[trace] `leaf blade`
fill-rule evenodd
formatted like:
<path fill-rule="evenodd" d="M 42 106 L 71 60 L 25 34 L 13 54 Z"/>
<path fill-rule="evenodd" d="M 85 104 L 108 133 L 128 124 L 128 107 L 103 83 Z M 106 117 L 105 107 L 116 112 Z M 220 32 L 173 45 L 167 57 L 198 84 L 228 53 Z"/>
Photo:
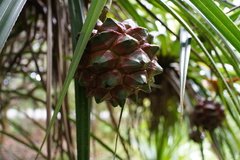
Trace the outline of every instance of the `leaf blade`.
<path fill-rule="evenodd" d="M 4 0 L 1 2 L 0 9 L 0 29 L 1 27 L 0 34 L 0 53 L 3 48 L 6 41 L 15 23 L 22 9 L 25 4 L 26 0 Z"/>
<path fill-rule="evenodd" d="M 240 41 L 239 39 L 240 35 L 240 31 L 237 27 L 227 15 L 223 13 L 223 12 L 213 1 L 205 0 L 200 1 L 198 0 L 190 0 L 205 17 L 210 21 L 217 30 L 219 30 L 222 35 L 240 52 Z"/>
<path fill-rule="evenodd" d="M 227 92 L 228 93 L 231 100 L 232 100 L 233 104 L 239 114 L 240 112 L 239 101 L 235 96 L 232 90 L 225 80 L 225 79 L 222 74 L 219 70 L 211 55 L 200 40 L 196 35 L 189 25 L 170 7 L 165 3 L 159 0 L 155 1 L 155 2 L 166 10 L 173 16 L 178 20 L 181 24 L 190 34 L 199 46 L 203 52 L 206 56 L 213 68 L 216 71 L 216 75 L 219 79 L 221 83 L 225 88 Z"/>
<path fill-rule="evenodd" d="M 180 44 L 181 48 L 180 51 L 180 99 L 181 115 L 182 118 L 183 114 L 183 107 L 184 99 L 185 89 L 187 73 L 190 56 L 191 48 L 191 35 L 183 28 L 181 28 L 180 33 Z"/>

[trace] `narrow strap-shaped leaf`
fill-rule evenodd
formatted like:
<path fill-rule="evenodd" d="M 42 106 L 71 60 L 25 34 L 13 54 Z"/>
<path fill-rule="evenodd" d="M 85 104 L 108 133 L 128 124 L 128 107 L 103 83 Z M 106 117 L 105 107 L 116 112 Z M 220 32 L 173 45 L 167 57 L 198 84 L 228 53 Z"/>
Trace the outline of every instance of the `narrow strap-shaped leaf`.
<path fill-rule="evenodd" d="M 215 132 L 209 132 L 213 143 L 212 142 L 212 146 L 214 150 L 215 151 L 217 156 L 218 156 L 219 159 L 226 159 L 223 148 L 221 147 L 222 145 L 219 138 L 221 137 L 218 138 L 218 137 Z"/>
<path fill-rule="evenodd" d="M 234 136 L 234 134 L 230 134 L 228 130 L 220 128 L 222 133 L 223 133 L 224 136 L 222 136 L 223 140 L 227 145 L 230 153 L 232 153 L 229 155 L 231 155 L 233 160 L 237 160 L 236 156 L 238 156 L 234 153 L 236 153 L 236 149 L 234 149 L 238 147 L 235 145 L 233 145 L 232 140 L 233 142 L 232 136 Z M 238 143 L 237 142 L 239 141 L 235 139 L 234 142 Z"/>
<path fill-rule="evenodd" d="M 213 25 L 213 26 L 217 28 L 224 37 L 240 52 L 240 38 L 239 40 L 240 35 L 240 31 L 237 27 L 225 13 L 211 0 L 200 0 L 202 1 L 196 0 L 190 0 L 202 13 Z"/>
<path fill-rule="evenodd" d="M 103 8 L 106 2 L 106 0 L 99 1 L 97 0 L 92 0 L 92 2 L 87 15 L 86 20 L 84 24 L 82 29 L 81 34 L 77 43 L 76 48 L 74 52 L 73 58 L 71 63 L 69 69 L 67 76 L 64 83 L 63 88 L 56 106 L 56 108 L 52 117 L 50 124 L 48 128 L 45 136 L 43 140 L 38 153 L 35 159 L 37 159 L 40 152 L 50 132 L 50 130 L 52 127 L 57 117 L 57 115 L 61 107 L 63 101 L 76 70 L 83 53 L 84 50 L 91 35 L 91 33 Z"/>
<path fill-rule="evenodd" d="M 159 0 L 156 0 L 156 3 L 163 7 L 165 9 L 177 19 L 189 33 L 197 43 L 202 50 L 204 54 L 205 54 L 212 66 L 214 70 L 215 70 L 218 77 L 222 84 L 226 89 L 238 113 L 240 113 L 239 101 L 235 96 L 231 89 L 225 80 L 222 74 L 219 70 L 217 66 L 212 57 L 203 44 L 200 40 L 195 34 L 188 24 L 176 13 L 173 9 L 163 2 Z"/>
<path fill-rule="evenodd" d="M 79 33 L 82 28 L 84 20 L 85 19 L 83 11 L 82 12 L 81 7 L 83 10 L 83 5 L 81 0 L 80 1 L 76 0 L 68 0 L 68 5 L 70 14 L 70 18 L 71 28 L 72 38 L 73 50 L 75 49 L 77 41 L 76 35 Z"/>
<path fill-rule="evenodd" d="M 137 21 L 138 25 L 143 27 L 147 28 L 146 23 L 143 19 L 137 12 L 134 7 L 128 0 L 123 0 L 125 1 L 123 1 L 121 0 L 117 2 L 120 3 L 121 7 L 122 5 L 123 7 L 133 18 L 133 19 Z"/>
<path fill-rule="evenodd" d="M 176 0 L 172 1 L 177 7 L 181 9 L 181 13 L 187 15 L 188 19 L 189 19 L 195 23 L 207 36 L 208 34 L 208 38 L 218 47 L 229 62 L 233 67 L 235 70 L 238 76 L 240 76 L 240 72 L 238 63 L 240 59 L 240 58 L 235 59 L 235 53 L 230 51 L 229 49 L 229 53 L 226 49 L 219 41 L 216 37 L 204 24 L 200 23 L 198 19 L 197 19 L 182 5 Z M 223 41 L 224 43 L 226 42 L 224 41 Z M 228 43 L 227 41 L 226 43 Z"/>
<path fill-rule="evenodd" d="M 191 46 L 191 35 L 183 28 L 181 28 L 180 33 L 180 66 L 180 98 L 181 114 L 182 117 L 183 113 L 183 106 L 185 90 L 186 81 L 188 65 L 190 56 Z"/>
<path fill-rule="evenodd" d="M 239 58 L 234 51 L 230 45 L 227 39 L 223 35 L 215 26 L 215 24 L 211 23 L 211 21 L 195 6 L 189 1 L 186 1 L 190 7 L 192 7 L 195 11 L 196 12 L 205 20 L 214 31 L 221 39 L 224 44 L 225 45 L 227 50 L 228 50 L 230 54 L 233 58 L 232 59 L 238 63 L 240 63 L 240 59 Z M 210 32 L 211 35 L 212 33 L 209 31 L 207 31 L 208 33 Z M 202 25 L 201 22 L 200 24 Z"/>
<path fill-rule="evenodd" d="M 0 5 L 0 41 L 0 53 L 2 49 L 13 27 L 22 9 L 25 4 L 26 0 L 1 0 Z"/>

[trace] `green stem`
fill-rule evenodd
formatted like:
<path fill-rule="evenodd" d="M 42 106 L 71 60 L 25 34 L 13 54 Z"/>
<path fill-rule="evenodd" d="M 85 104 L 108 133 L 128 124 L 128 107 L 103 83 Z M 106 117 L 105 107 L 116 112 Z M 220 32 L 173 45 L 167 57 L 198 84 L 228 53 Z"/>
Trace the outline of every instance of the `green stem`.
<path fill-rule="evenodd" d="M 203 141 L 201 141 L 200 146 L 200 148 L 202 160 L 205 160 L 204 151 L 203 145 Z"/>
<path fill-rule="evenodd" d="M 120 118 L 119 119 L 117 130 L 117 135 L 115 141 L 115 147 L 113 160 L 115 160 L 117 153 L 116 155 L 117 149 L 117 145 L 119 134 L 120 134 L 119 131 L 120 126 L 123 112 L 124 106 L 121 108 Z"/>
<path fill-rule="evenodd" d="M 70 84 L 74 76 L 79 63 L 85 48 L 89 39 L 91 35 L 92 29 L 93 29 L 100 14 L 106 2 L 106 0 L 99 1 L 97 0 L 92 0 L 92 2 L 88 12 L 87 15 L 86 19 L 81 31 L 82 34 L 81 34 L 74 50 L 72 61 L 69 67 L 68 73 L 64 82 L 63 87 L 61 92 L 54 112 L 50 123 L 48 128 L 47 129 L 46 133 L 41 145 L 38 153 L 36 157 L 35 156 L 35 160 L 37 160 L 38 157 L 48 136 L 53 125 L 57 118 L 58 113 L 61 108 L 62 103 L 68 90 Z M 69 6 L 70 9 L 69 9 L 72 14 L 70 15 L 74 16 L 76 10 L 73 10 L 73 6 Z M 79 17 L 72 17 L 72 20 L 77 20 L 75 19 Z M 71 25 L 77 27 L 73 23 L 72 21 Z M 69 3 L 70 5 L 72 1 L 70 0 Z M 77 34 L 72 34 L 73 36 Z M 88 159 L 83 159 L 86 160 Z"/>
<path fill-rule="evenodd" d="M 90 108 L 89 101 L 86 95 L 85 89 L 78 84 L 78 79 L 75 79 L 75 102 L 76 110 L 75 108 L 76 116 L 76 129 L 77 149 L 77 159 L 80 160 L 86 160 L 90 159 Z M 80 31 L 83 25 L 84 17 L 83 6 L 82 1 L 70 0 L 69 3 L 70 11 L 72 18 L 71 22 L 72 32 L 73 49 L 75 49 L 76 43 L 76 39 L 77 35 Z"/>
<path fill-rule="evenodd" d="M 79 86 L 77 79 L 75 79 L 75 95 L 76 101 L 75 99 L 76 105 L 76 128 L 77 148 L 77 159 L 80 160 L 89 160 L 90 158 L 90 109 L 89 100 L 86 96 L 85 90 L 83 87 Z"/>

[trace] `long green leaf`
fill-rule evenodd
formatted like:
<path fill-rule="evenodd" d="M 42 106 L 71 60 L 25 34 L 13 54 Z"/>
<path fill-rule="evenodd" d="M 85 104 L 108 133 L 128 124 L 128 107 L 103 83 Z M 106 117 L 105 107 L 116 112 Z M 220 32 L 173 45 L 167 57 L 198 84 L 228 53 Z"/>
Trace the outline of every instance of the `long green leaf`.
<path fill-rule="evenodd" d="M 196 24 L 201 31 L 202 29 L 202 33 L 206 34 L 206 35 L 211 43 L 213 42 L 215 46 L 217 46 L 221 51 L 223 55 L 220 56 L 218 52 L 214 48 L 217 57 L 224 69 L 225 73 L 230 81 L 230 85 L 232 85 L 231 79 L 233 78 L 231 76 L 223 63 L 227 61 L 223 61 L 223 56 L 228 62 L 228 63 L 232 65 L 234 69 L 238 76 L 240 75 L 239 64 L 238 62 L 239 60 L 235 58 L 231 51 L 227 51 L 226 49 L 213 33 L 203 24 L 197 19 L 193 16 L 194 15 L 176 0 L 173 0 L 175 1 L 171 1 L 180 9 L 179 13 L 181 14 L 181 13 L 185 15 L 181 17 L 187 16 L 186 17 L 187 21 L 190 20 Z M 235 89 L 236 88 L 232 88 L 233 92 Z M 228 106 L 228 109 L 232 109 L 234 108 L 229 108 Z"/>
<path fill-rule="evenodd" d="M 225 13 L 211 0 L 200 0 L 202 1 L 196 0 L 189 0 L 198 8 L 196 9 L 200 10 L 203 15 L 215 26 L 226 39 L 240 52 L 240 38 L 239 40 L 240 35 L 240 31 L 237 27 Z"/>
<path fill-rule="evenodd" d="M 240 113 L 239 100 L 237 99 L 227 83 L 224 78 L 222 74 L 219 70 L 213 59 L 211 55 L 207 50 L 200 40 L 193 31 L 190 27 L 175 11 L 165 3 L 159 0 L 157 0 L 156 3 L 171 13 L 183 26 L 189 33 L 197 43 L 202 50 L 204 54 L 205 54 L 212 66 L 214 70 L 215 70 L 218 77 L 222 84 L 226 89 L 235 107 L 238 112 L 239 113 Z"/>
<path fill-rule="evenodd" d="M 132 4 L 127 0 L 123 1 L 121 0 L 117 2 L 120 3 L 120 4 L 132 17 L 138 24 L 140 26 L 147 28 L 146 23 L 143 19 L 137 12 Z"/>
<path fill-rule="evenodd" d="M 76 37 L 78 33 L 79 33 L 82 28 L 84 20 L 83 4 L 82 4 L 83 2 L 82 1 L 74 0 L 68 0 L 68 4 L 69 8 L 70 16 L 71 29 L 72 37 L 73 50 L 75 49 L 77 41 L 77 38 Z"/>
<path fill-rule="evenodd" d="M 234 68 L 238 76 L 240 76 L 240 72 L 238 63 L 239 61 L 239 60 L 235 58 L 234 53 L 230 52 L 231 51 L 227 52 L 226 48 L 222 45 L 213 33 L 203 24 L 197 19 L 193 16 L 194 15 L 176 0 L 173 0 L 175 1 L 171 1 L 181 10 L 179 12 L 183 13 L 186 17 L 188 19 L 194 22 L 208 37 L 221 51 L 224 55 L 228 61 Z"/>
<path fill-rule="evenodd" d="M 180 35 L 180 43 L 181 47 L 180 56 L 180 98 L 181 114 L 182 117 L 183 113 L 183 106 L 185 90 L 186 81 L 188 65 L 189 60 L 190 56 L 191 48 L 191 35 L 183 28 L 181 28 Z"/>
<path fill-rule="evenodd" d="M 0 5 L 0 41 L 0 53 L 2 49 L 13 27 L 22 9 L 25 4 L 26 0 L 1 0 Z"/>
<path fill-rule="evenodd" d="M 56 108 L 52 117 L 50 124 L 48 128 L 45 136 L 40 147 L 39 152 L 40 152 L 44 144 L 57 117 L 57 115 L 61 107 L 63 101 L 76 70 L 81 58 L 88 41 L 91 35 L 91 33 L 103 8 L 106 2 L 106 0 L 99 1 L 97 0 L 93 0 L 90 7 L 87 15 L 86 20 L 84 24 L 82 29 L 81 34 L 77 43 L 76 49 L 75 49 L 72 61 L 69 68 L 69 71 L 66 78 L 64 83 L 63 88 L 56 106 Z M 39 154 L 40 153 L 38 153 L 35 159 L 37 159 Z"/>
<path fill-rule="evenodd" d="M 229 43 L 226 38 L 227 37 L 224 37 L 222 33 L 217 29 L 213 23 L 211 23 L 211 21 L 203 14 L 202 14 L 200 10 L 193 5 L 190 1 L 185 1 L 189 4 L 188 5 L 192 7 L 195 11 L 196 12 L 202 16 L 202 17 L 209 25 L 217 35 L 221 38 L 222 42 L 226 47 L 226 48 L 229 52 L 232 57 L 233 60 L 239 63 L 240 63 L 239 57 L 236 54 L 232 48 L 229 44 Z M 208 32 L 210 32 L 209 30 Z"/>

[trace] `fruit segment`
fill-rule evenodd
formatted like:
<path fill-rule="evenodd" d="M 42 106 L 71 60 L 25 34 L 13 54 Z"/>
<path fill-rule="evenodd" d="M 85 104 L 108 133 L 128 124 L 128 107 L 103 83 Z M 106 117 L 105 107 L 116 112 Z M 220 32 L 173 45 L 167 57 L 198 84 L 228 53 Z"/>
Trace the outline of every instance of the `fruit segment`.
<path fill-rule="evenodd" d="M 117 63 L 119 58 L 113 53 L 109 50 L 101 50 L 103 51 L 96 52 L 92 54 L 90 54 L 88 58 L 88 62 L 86 66 L 89 70 L 91 70 L 96 73 L 99 73 L 111 70 L 112 69 L 116 66 L 116 62 Z"/>

